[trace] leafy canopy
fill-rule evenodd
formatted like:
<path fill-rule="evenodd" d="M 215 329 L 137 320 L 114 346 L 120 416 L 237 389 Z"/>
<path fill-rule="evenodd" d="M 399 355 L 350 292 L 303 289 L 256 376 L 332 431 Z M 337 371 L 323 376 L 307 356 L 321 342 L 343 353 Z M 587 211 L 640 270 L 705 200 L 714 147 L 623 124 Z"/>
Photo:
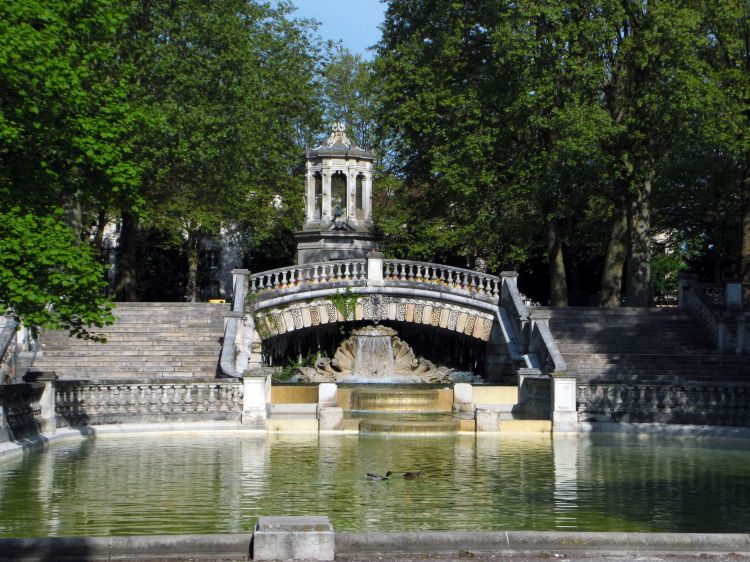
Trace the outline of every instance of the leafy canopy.
<path fill-rule="evenodd" d="M 111 303 L 103 296 L 106 285 L 105 267 L 98 263 L 90 247 L 73 245 L 73 233 L 61 220 L 60 216 L 39 217 L 30 213 L 22 214 L 19 209 L 13 209 L 0 215 L 0 306 L 6 308 L 15 319 L 35 328 L 66 329 L 78 337 L 97 340 L 99 336 L 88 332 L 87 326 L 101 327 L 114 321 Z"/>

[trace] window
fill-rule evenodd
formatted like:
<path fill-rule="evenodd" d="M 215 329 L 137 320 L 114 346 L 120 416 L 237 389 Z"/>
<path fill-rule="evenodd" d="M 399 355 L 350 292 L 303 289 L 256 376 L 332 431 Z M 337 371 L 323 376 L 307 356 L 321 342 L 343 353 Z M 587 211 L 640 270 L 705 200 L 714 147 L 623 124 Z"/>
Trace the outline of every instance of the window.
<path fill-rule="evenodd" d="M 220 250 L 218 249 L 211 249 L 209 250 L 204 250 L 202 254 L 202 262 L 205 267 L 211 269 L 219 269 L 221 261 Z"/>

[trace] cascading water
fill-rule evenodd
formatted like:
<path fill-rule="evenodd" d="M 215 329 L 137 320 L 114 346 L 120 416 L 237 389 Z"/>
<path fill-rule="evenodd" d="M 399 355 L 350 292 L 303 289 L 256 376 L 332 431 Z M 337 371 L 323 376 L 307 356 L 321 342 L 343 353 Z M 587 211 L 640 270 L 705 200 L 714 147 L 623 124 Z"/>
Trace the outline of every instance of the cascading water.
<path fill-rule="evenodd" d="M 395 366 L 392 342 L 392 336 L 379 330 L 375 327 L 366 327 L 356 332 L 356 350 L 352 372 L 352 379 L 387 379 L 395 376 Z"/>
<path fill-rule="evenodd" d="M 359 431 L 363 433 L 385 433 L 416 434 L 420 435 L 450 433 L 457 431 L 459 427 L 459 422 L 456 416 L 451 412 L 450 405 L 441 401 L 439 389 L 397 388 L 381 388 L 357 388 L 352 391 L 350 405 L 350 415 L 360 418 Z"/>

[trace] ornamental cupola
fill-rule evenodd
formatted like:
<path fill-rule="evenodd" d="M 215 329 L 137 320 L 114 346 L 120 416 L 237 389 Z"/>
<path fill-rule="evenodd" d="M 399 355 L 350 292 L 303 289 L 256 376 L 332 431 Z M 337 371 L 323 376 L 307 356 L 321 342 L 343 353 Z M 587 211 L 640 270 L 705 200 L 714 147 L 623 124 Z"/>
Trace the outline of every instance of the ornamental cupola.
<path fill-rule="evenodd" d="M 375 233 L 372 220 L 372 181 L 375 152 L 358 147 L 347 137 L 343 123 L 334 123 L 330 136 L 320 145 L 306 151 L 305 212 L 305 222 L 302 231 L 294 234 L 298 242 L 298 264 L 362 257 L 375 248 L 381 236 Z"/>

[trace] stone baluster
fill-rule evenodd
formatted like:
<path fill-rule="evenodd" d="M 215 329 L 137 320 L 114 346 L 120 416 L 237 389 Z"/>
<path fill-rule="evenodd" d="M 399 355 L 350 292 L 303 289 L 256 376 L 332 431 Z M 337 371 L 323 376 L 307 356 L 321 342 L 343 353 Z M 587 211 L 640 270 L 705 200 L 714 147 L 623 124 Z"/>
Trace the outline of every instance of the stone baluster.
<path fill-rule="evenodd" d="M 162 394 L 160 406 L 163 410 L 161 411 L 169 411 L 169 405 L 171 401 L 172 397 L 172 392 L 169 391 L 174 391 L 174 385 L 162 385 Z"/>
<path fill-rule="evenodd" d="M 288 271 L 286 269 L 282 271 L 281 276 L 281 283 L 282 287 L 287 285 L 287 275 Z"/>

